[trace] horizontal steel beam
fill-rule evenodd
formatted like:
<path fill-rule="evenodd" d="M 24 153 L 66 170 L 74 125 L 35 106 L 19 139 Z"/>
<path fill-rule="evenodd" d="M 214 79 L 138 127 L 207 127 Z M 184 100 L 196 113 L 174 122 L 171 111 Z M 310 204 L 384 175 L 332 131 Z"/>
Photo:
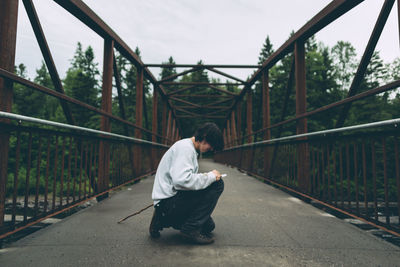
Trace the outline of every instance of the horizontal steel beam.
<path fill-rule="evenodd" d="M 193 68 L 197 67 L 212 68 L 259 68 L 262 66 L 260 65 L 220 65 L 216 64 L 212 65 L 208 64 L 145 64 L 146 67 L 153 67 L 172 68 L 186 68 L 188 67 Z"/>

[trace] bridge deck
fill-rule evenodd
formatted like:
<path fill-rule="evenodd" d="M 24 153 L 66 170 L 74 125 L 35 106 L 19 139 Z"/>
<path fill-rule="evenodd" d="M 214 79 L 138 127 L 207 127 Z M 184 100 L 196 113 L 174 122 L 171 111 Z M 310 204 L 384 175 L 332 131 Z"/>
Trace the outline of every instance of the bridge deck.
<path fill-rule="evenodd" d="M 202 170 L 217 169 L 229 175 L 225 179 L 225 190 L 215 211 L 213 217 L 217 226 L 215 230 L 216 243 L 206 246 L 191 245 L 173 229 L 164 230 L 160 239 L 155 241 L 149 239 L 148 228 L 152 213 L 151 208 L 121 224 L 116 224 L 119 219 L 151 203 L 151 193 L 153 177 L 144 180 L 140 183 L 133 186 L 126 187 L 106 200 L 71 216 L 53 225 L 36 232 L 4 249 L 0 250 L 0 266 L 191 266 L 325 266 L 329 265 L 392 266 L 400 266 L 400 248 L 384 241 L 347 223 L 270 186 L 260 182 L 226 166 L 204 159 L 200 164 Z"/>

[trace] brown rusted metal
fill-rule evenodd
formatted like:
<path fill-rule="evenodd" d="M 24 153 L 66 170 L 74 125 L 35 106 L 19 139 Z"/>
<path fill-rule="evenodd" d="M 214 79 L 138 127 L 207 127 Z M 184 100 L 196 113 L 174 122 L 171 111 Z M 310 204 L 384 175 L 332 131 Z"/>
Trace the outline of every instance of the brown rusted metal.
<path fill-rule="evenodd" d="M 339 159 L 340 177 L 340 186 L 341 204 L 341 208 L 344 208 L 344 196 L 343 179 L 343 155 L 342 146 L 340 146 L 339 149 Z"/>
<path fill-rule="evenodd" d="M 24 5 L 31 24 L 40 48 L 48 70 L 53 83 L 55 90 L 65 95 L 65 93 L 59 76 L 54 62 L 43 31 L 38 17 L 34 6 L 32 0 L 23 0 Z M 60 103 L 64 112 L 64 114 L 69 124 L 75 124 L 72 114 L 67 102 L 60 99 Z"/>
<path fill-rule="evenodd" d="M 364 202 L 365 216 L 369 217 L 368 210 L 368 206 L 367 189 L 367 181 L 366 164 L 366 160 L 365 147 L 365 143 L 363 140 L 362 145 L 362 155 L 363 173 L 363 183 L 364 191 L 363 189 L 364 198 Z"/>
<path fill-rule="evenodd" d="M 0 15 L 0 68 L 13 72 L 14 70 L 16 43 L 18 12 L 18 1 L 12 0 L 5 0 L 1 2 Z M 9 151 L 9 135 L 0 130 L 0 227 L 2 227 L 4 223 L 5 207 L 5 202 L 7 179 L 8 149 Z M 12 110 L 13 92 L 13 83 L 9 80 L 0 78 L 0 111 L 10 112 Z"/>
<path fill-rule="evenodd" d="M 72 162 L 73 148 L 73 139 L 71 136 L 69 140 L 68 158 L 68 170 L 67 179 L 68 177 L 67 186 L 67 194 L 66 203 L 67 205 L 71 202 L 69 202 L 70 197 L 71 181 L 71 171 L 72 173 L 71 166 Z"/>
<path fill-rule="evenodd" d="M 347 98 L 355 95 L 360 85 L 363 80 L 368 65 L 370 61 L 378 41 L 394 3 L 394 0 L 386 0 L 383 6 L 376 23 L 367 45 L 364 53 L 353 80 L 348 93 Z M 348 104 L 346 104 L 340 114 L 336 124 L 336 128 L 342 127 L 349 111 L 351 106 L 351 102 Z"/>
<path fill-rule="evenodd" d="M 111 113 L 112 109 L 112 87 L 113 65 L 113 58 L 114 41 L 110 39 L 104 39 L 103 73 L 102 96 L 101 109 L 107 113 Z M 99 146 L 99 170 L 98 187 L 100 191 L 108 190 L 109 178 L 110 154 L 110 148 L 108 143 L 101 141 Z M 102 116 L 100 128 L 102 131 L 109 132 L 111 131 L 111 124 L 108 117 Z M 79 190 L 79 200 L 81 197 L 81 190 Z"/>
<path fill-rule="evenodd" d="M 377 222 L 378 218 L 378 209 L 377 197 L 377 193 L 376 174 L 376 170 L 375 151 L 375 147 L 374 140 L 371 140 L 371 146 L 372 168 L 373 186 L 374 204 L 374 217 Z"/>
<path fill-rule="evenodd" d="M 242 104 L 238 104 L 236 107 L 237 121 L 237 129 L 238 139 L 238 144 L 242 144 L 243 143 L 241 139 L 242 133 L 242 112 L 241 114 L 242 108 Z"/>
<path fill-rule="evenodd" d="M 54 96 L 65 100 L 70 103 L 73 103 L 82 107 L 88 110 L 94 111 L 96 113 L 130 126 L 136 129 L 140 129 L 142 132 L 146 132 L 150 134 L 153 132 L 137 125 L 121 118 L 113 115 L 100 109 L 94 107 L 85 103 L 52 90 L 34 83 L 30 81 L 17 76 L 14 74 L 3 69 L 0 69 L 0 77 L 4 77 L 12 80 L 27 87 L 44 93 L 48 95 Z"/>
<path fill-rule="evenodd" d="M 307 103 L 306 96 L 306 82 L 305 59 L 305 49 L 304 42 L 299 41 L 295 43 L 295 48 L 294 52 L 295 56 L 295 68 L 296 90 L 296 116 L 297 116 L 306 112 L 306 107 Z M 299 187 L 305 192 L 307 189 L 307 185 L 309 182 L 309 172 L 308 147 L 306 143 L 301 143 L 298 148 L 298 162 L 297 160 L 298 171 Z M 307 118 L 302 118 L 297 121 L 296 128 L 296 133 L 299 134 L 307 133 Z"/>
<path fill-rule="evenodd" d="M 25 188 L 24 207 L 24 222 L 27 222 L 28 210 L 28 202 L 29 194 L 30 174 L 31 166 L 32 146 L 32 133 L 29 133 L 28 148 L 28 156 L 26 170 Z"/>
<path fill-rule="evenodd" d="M 173 75 L 166 77 L 163 79 L 159 81 L 158 82 L 158 83 L 162 83 L 173 80 L 180 76 L 182 76 L 189 73 L 198 71 L 199 70 L 203 69 L 203 67 L 195 66 L 197 67 L 194 67 L 190 69 Z"/>
<path fill-rule="evenodd" d="M 63 137 L 62 150 L 61 168 L 60 184 L 60 188 L 59 205 L 61 208 L 63 204 L 63 197 L 64 181 L 64 177 L 65 153 L 66 137 Z"/>
<path fill-rule="evenodd" d="M 12 216 L 12 223 L 15 224 L 16 218 L 16 212 L 18 189 L 19 168 L 20 156 L 20 151 L 21 135 L 19 131 L 18 130 L 17 137 L 16 157 L 14 176 L 14 188 L 13 197 Z"/>
<path fill-rule="evenodd" d="M 42 139 L 40 135 L 39 134 L 38 141 L 39 141 L 38 148 L 38 153 L 36 167 L 36 175 L 35 194 L 35 200 L 34 213 L 34 217 L 36 218 L 38 214 L 39 204 L 39 188 L 40 176 L 40 172 L 42 149 L 41 151 L 42 145 Z"/>
<path fill-rule="evenodd" d="M 349 147 L 349 143 L 346 143 L 346 161 L 347 165 L 346 166 L 347 184 L 347 195 L 348 205 L 348 209 L 351 209 L 351 199 L 350 182 L 350 156 Z"/>
<path fill-rule="evenodd" d="M 221 75 L 226 77 L 237 81 L 241 83 L 245 83 L 246 82 L 234 76 L 230 75 L 226 73 L 215 69 L 216 68 L 210 67 L 205 68 L 213 72 Z"/>
<path fill-rule="evenodd" d="M 235 97 L 239 95 L 238 94 L 233 92 L 230 92 L 230 91 L 219 88 L 211 84 L 208 87 L 222 93 Z M 210 95 L 211 98 L 214 95 Z"/>
<path fill-rule="evenodd" d="M 205 86 L 209 87 L 212 85 L 216 86 L 219 85 L 226 85 L 239 86 L 244 84 L 242 83 L 231 83 L 213 82 L 164 82 L 161 84 L 166 85 L 175 85 L 173 86 L 187 85 L 192 86 L 190 85 L 199 86 Z"/>
<path fill-rule="evenodd" d="M 382 139 L 383 158 L 383 166 L 384 182 L 384 186 L 385 204 L 385 210 L 386 224 L 390 224 L 389 206 L 389 202 L 388 187 L 389 187 L 387 175 L 387 168 L 386 145 L 386 140 L 384 136 Z"/>
<path fill-rule="evenodd" d="M 359 215 L 359 192 L 358 173 L 358 166 L 357 161 L 358 163 L 357 152 L 357 145 L 354 141 L 353 148 L 353 152 L 354 176 L 355 192 L 356 210 L 356 214 Z"/>
<path fill-rule="evenodd" d="M 249 90 L 247 96 L 247 101 L 246 99 L 247 105 L 247 111 L 246 115 L 247 119 L 246 123 L 247 133 L 247 142 L 250 143 L 251 143 L 253 139 L 252 136 L 253 131 L 252 128 L 252 92 L 253 91 Z"/>
<path fill-rule="evenodd" d="M 398 224 L 400 227 L 400 175 L 399 164 L 400 166 L 398 147 L 398 141 L 396 136 L 395 138 L 395 161 L 396 177 L 397 195 L 397 200 L 398 218 Z M 400 2 L 399 4 L 399 12 L 400 10 Z"/>
<path fill-rule="evenodd" d="M 191 86 L 186 87 L 172 91 L 167 93 L 166 95 L 169 96 L 174 95 L 178 93 L 186 91 L 196 87 L 195 85 L 191 85 Z M 186 96 L 190 96 L 192 95 L 188 95 Z"/>
<path fill-rule="evenodd" d="M 231 128 L 232 138 L 233 142 L 232 145 L 237 145 L 237 137 L 236 124 L 235 115 L 235 111 L 232 111 L 231 116 Z"/>
<path fill-rule="evenodd" d="M 188 68 L 186 67 L 193 68 L 200 68 L 198 67 L 207 68 L 258 68 L 262 66 L 260 65 L 232 65 L 226 64 L 228 65 L 216 64 L 169 64 L 145 64 L 146 67 L 153 67 L 172 68 Z"/>
<path fill-rule="evenodd" d="M 264 69 L 269 69 L 286 55 L 293 51 L 295 43 L 299 40 L 306 40 L 320 30 L 363 1 L 364 0 L 356 0 L 352 1 L 342 0 L 336 0 L 327 5 L 327 6 L 311 19 L 298 31 L 291 36 L 284 44 L 269 57 L 264 61 L 262 65 L 247 81 L 246 85 L 241 92 L 239 96 L 235 101 L 234 106 L 240 101 L 241 101 L 250 89 L 253 84 L 258 81 Z"/>
<path fill-rule="evenodd" d="M 52 138 L 53 137 L 49 136 L 47 142 L 47 150 L 46 167 L 45 182 L 45 186 L 44 203 L 44 213 L 48 212 L 47 211 L 48 203 L 48 192 L 49 176 L 50 158 L 50 143 Z"/>
<path fill-rule="evenodd" d="M 170 140 L 171 125 L 172 123 L 171 121 L 172 113 L 170 109 L 168 112 L 168 118 L 166 128 L 167 128 L 166 133 L 166 140 L 167 144 L 166 142 L 167 145 L 169 141 L 167 140 Z"/>
<path fill-rule="evenodd" d="M 152 140 L 153 142 L 157 142 L 157 136 L 156 136 L 158 132 L 158 95 L 157 90 L 154 90 L 153 93 L 153 98 L 152 121 L 152 133 L 153 131 Z M 154 154 L 156 151 L 157 150 L 154 150 Z M 155 159 L 155 156 L 154 157 Z"/>
<path fill-rule="evenodd" d="M 54 161 L 53 168 L 53 180 L 52 205 L 52 210 L 55 210 L 56 196 L 56 189 L 57 179 L 58 161 L 58 148 L 59 136 L 56 135 L 55 138 L 56 142 L 55 149 Z"/>

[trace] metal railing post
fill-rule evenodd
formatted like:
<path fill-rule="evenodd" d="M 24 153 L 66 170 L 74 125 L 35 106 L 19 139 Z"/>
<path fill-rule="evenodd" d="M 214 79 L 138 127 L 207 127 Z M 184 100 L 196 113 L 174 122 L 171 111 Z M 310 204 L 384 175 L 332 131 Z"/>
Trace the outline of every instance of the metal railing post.
<path fill-rule="evenodd" d="M 10 72 L 14 72 L 17 27 L 18 9 L 18 1 L 12 0 L 4 0 L 1 5 L 0 12 L 0 68 L 4 69 Z M 5 210 L 5 201 L 7 178 L 8 152 L 9 148 L 9 134 L 4 132 L 0 132 L 0 228 L 3 227 Z M 12 93 L 13 81 L 1 78 L 0 79 L 0 111 L 10 112 L 12 108 L 13 92 Z"/>
<path fill-rule="evenodd" d="M 101 109 L 111 114 L 112 110 L 112 87 L 113 65 L 113 50 L 114 44 L 113 40 L 109 39 L 104 39 L 104 52 L 103 73 L 102 100 Z M 99 148 L 99 168 L 98 187 L 99 193 L 108 189 L 110 172 L 110 144 L 104 141 L 100 141 Z M 101 116 L 101 131 L 110 132 L 111 130 L 111 125 L 109 117 Z M 108 197 L 107 193 L 102 197 Z"/>
<path fill-rule="evenodd" d="M 300 115 L 306 112 L 306 83 L 305 60 L 305 50 L 304 41 L 297 41 L 295 44 L 295 62 L 296 96 L 296 116 Z M 305 143 L 299 143 L 297 151 L 297 179 L 299 188 L 304 191 L 307 191 L 309 179 L 309 172 L 308 168 L 309 164 L 308 145 Z M 304 118 L 297 120 L 296 133 L 299 134 L 307 133 L 307 118 Z"/>

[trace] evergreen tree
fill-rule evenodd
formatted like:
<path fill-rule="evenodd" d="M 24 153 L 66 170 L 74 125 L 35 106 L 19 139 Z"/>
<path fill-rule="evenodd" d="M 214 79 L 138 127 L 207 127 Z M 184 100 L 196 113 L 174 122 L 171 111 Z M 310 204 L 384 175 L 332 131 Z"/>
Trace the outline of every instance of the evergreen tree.
<path fill-rule="evenodd" d="M 38 91 L 24 86 L 14 82 L 14 95 L 13 108 L 14 112 L 23 115 L 39 118 L 44 118 L 45 110 L 46 105 L 44 99 L 45 99 L 44 94 Z M 15 74 L 27 80 L 26 66 L 22 63 L 15 68 Z"/>
<path fill-rule="evenodd" d="M 59 107 L 60 100 L 54 97 L 42 94 L 44 98 L 45 105 L 43 106 L 45 119 L 50 120 L 55 120 L 55 116 L 58 105 Z M 54 86 L 49 73 L 46 66 L 44 62 L 42 60 L 42 64 L 40 68 L 36 70 L 36 77 L 34 78 L 34 82 L 47 88 L 52 89 L 54 90 Z"/>
<path fill-rule="evenodd" d="M 348 92 L 353 77 L 356 70 L 356 52 L 354 48 L 351 43 L 342 41 L 338 41 L 338 43 L 332 47 L 331 54 L 332 52 L 333 65 L 335 69 L 335 73 L 334 74 L 339 85 L 339 87 L 342 91 L 347 90 Z"/>
<path fill-rule="evenodd" d="M 73 58 L 71 61 L 71 67 L 68 69 L 66 77 L 63 82 L 66 93 L 73 98 L 95 107 L 99 107 L 100 97 L 101 96 L 98 81 L 99 72 L 97 66 L 99 64 L 94 62 L 94 55 L 93 50 L 90 46 L 84 51 L 82 50 L 82 46 L 79 42 Z M 71 110 L 77 125 L 84 126 L 91 128 L 99 128 L 98 116 L 95 116 L 86 109 L 75 105 L 71 105 Z"/>
<path fill-rule="evenodd" d="M 260 54 L 258 58 L 258 64 L 263 64 L 264 61 L 274 52 L 273 47 L 273 46 L 268 35 L 267 35 L 266 39 L 261 50 Z"/>

